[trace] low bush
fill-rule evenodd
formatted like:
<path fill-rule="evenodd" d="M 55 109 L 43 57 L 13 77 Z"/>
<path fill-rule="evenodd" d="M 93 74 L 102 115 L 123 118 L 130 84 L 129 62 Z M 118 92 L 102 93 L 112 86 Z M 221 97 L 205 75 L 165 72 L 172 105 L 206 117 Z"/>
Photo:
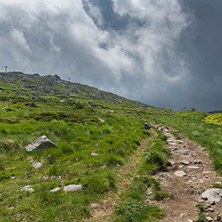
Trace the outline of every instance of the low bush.
<path fill-rule="evenodd" d="M 130 201 L 125 201 L 116 209 L 116 213 L 120 216 L 114 221 L 117 222 L 141 222 L 146 220 L 149 216 L 149 210 L 150 210 L 148 205 L 140 201 L 134 200 L 128 200 Z"/>

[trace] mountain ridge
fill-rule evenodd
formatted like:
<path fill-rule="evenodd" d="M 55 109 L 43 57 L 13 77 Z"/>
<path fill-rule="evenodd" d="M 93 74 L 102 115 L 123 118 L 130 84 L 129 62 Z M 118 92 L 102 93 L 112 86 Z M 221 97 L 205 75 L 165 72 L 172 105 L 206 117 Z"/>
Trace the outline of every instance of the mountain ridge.
<path fill-rule="evenodd" d="M 45 94 L 53 95 L 68 96 L 73 95 L 71 96 L 76 96 L 84 98 L 88 98 L 100 100 L 107 100 L 115 103 L 119 103 L 128 102 L 135 106 L 142 107 L 152 107 L 152 106 L 144 104 L 140 102 L 132 100 L 126 98 L 113 93 L 100 90 L 94 87 L 79 83 L 76 83 L 63 80 L 57 75 L 50 75 L 42 76 L 37 73 L 35 74 L 28 74 L 20 72 L 11 72 L 5 73 L 1 72 L 0 75 L 0 80 L 7 84 L 7 83 L 14 87 L 14 92 L 17 89 L 23 89 L 27 91 L 31 91 L 34 96 L 45 96 Z M 1 88 L 2 92 L 4 89 L 4 85 Z"/>

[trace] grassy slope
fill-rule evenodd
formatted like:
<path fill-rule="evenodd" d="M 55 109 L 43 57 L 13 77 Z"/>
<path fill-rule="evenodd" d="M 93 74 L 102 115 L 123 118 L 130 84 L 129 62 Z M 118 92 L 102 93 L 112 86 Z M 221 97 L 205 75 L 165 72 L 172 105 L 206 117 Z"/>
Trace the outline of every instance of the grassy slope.
<path fill-rule="evenodd" d="M 0 182 L 0 200 L 1 221 L 71 221 L 90 216 L 89 203 L 102 198 L 103 194 L 111 190 L 115 190 L 116 180 L 116 173 L 120 166 L 124 164 L 140 143 L 141 139 L 145 137 L 143 130 L 143 123 L 141 119 L 146 112 L 155 113 L 157 109 L 107 93 L 85 86 L 80 85 L 74 95 L 76 85 L 59 80 L 56 85 L 47 85 L 48 79 L 37 76 L 33 79 L 22 74 L 18 74 L 19 79 L 13 72 L 10 79 L 6 78 L 4 74 L 0 82 L 0 100 Z M 46 135 L 51 140 L 58 145 L 58 148 L 52 148 L 42 152 L 27 153 L 24 148 L 29 144 L 42 135 Z M 83 185 L 83 190 L 73 193 L 66 193 L 62 191 L 52 194 L 48 191 L 57 187 L 62 187 L 68 184 L 79 184 Z M 30 185 L 36 191 L 30 194 L 19 190 L 26 185 Z M 36 170 L 31 164 L 33 162 L 42 162 L 42 167 Z M 34 108 L 26 106 L 32 102 L 38 107 Z M 159 108 L 158 113 L 163 113 L 166 111 Z M 41 89 L 42 85 L 52 90 Z M 31 85 L 37 90 L 26 88 Z M 91 156 L 94 151 L 99 156 Z M 97 94 L 94 99 L 92 92 Z M 58 89 L 60 93 L 56 94 Z"/>
<path fill-rule="evenodd" d="M 185 112 L 180 112 L 173 115 L 160 115 L 152 116 L 152 121 L 172 127 L 176 130 L 178 130 L 182 133 L 187 136 L 192 140 L 195 141 L 207 149 L 213 161 L 214 169 L 222 176 L 222 129 L 221 125 L 211 124 L 207 123 L 205 118 L 210 114 L 193 111 L 183 111 Z"/>
<path fill-rule="evenodd" d="M 90 203 L 102 198 L 105 193 L 115 189 L 118 169 L 127 162 L 129 156 L 135 152 L 142 138 L 146 136 L 143 131 L 143 119 L 171 126 L 203 145 L 207 147 L 214 162 L 215 169 L 222 173 L 222 154 L 221 150 L 222 138 L 222 127 L 202 122 L 205 114 L 195 112 L 182 112 L 174 114 L 170 110 L 158 109 L 135 102 L 86 86 L 53 79 L 48 81 L 47 77 L 36 76 L 33 80 L 29 75 L 27 80 L 15 79 L 15 74 L 12 80 L 2 78 L 0 81 L 0 172 L 0 205 L 1 221 L 71 221 L 90 216 Z M 165 165 L 166 159 L 161 153 L 166 153 L 163 145 L 155 145 L 159 141 L 153 141 L 154 145 L 148 146 L 147 151 L 138 168 L 138 177 L 132 181 L 132 187 L 145 190 L 147 186 L 159 185 L 148 176 Z M 130 187 L 123 196 L 122 204 L 117 208 L 116 221 L 126 221 L 132 217 L 138 220 L 147 219 L 145 215 L 136 215 L 137 207 L 142 207 L 146 213 L 152 211 L 143 204 L 143 194 L 137 198 Z M 26 153 L 23 148 L 41 135 L 45 135 L 59 146 L 42 152 Z M 49 194 L 50 190 L 56 187 L 61 187 L 68 184 L 83 184 L 83 190 L 73 193 L 67 193 L 60 191 L 54 194 Z M 32 193 L 21 192 L 20 188 L 30 184 L 36 192 Z M 31 164 L 32 160 L 44 163 L 40 169 L 34 169 Z M 153 213 L 158 217 L 163 213 L 154 207 Z M 28 89 L 29 84 L 40 86 L 32 90 Z M 37 108 L 27 107 L 32 102 L 36 103 Z M 125 208 L 129 209 L 129 215 L 121 213 Z M 99 154 L 98 156 L 90 156 L 92 152 Z M 157 188 L 157 196 L 163 195 Z M 52 91 L 45 91 L 42 86 Z M 25 78 L 24 73 L 19 76 Z M 55 80 L 55 84 L 48 85 Z M 152 160 L 158 160 L 157 164 Z M 101 122 L 100 118 L 106 122 Z"/>

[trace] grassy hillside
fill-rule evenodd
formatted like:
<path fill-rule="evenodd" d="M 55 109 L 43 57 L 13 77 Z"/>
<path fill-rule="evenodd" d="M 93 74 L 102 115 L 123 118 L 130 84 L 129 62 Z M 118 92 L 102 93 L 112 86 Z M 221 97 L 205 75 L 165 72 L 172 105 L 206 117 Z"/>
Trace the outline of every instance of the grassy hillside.
<path fill-rule="evenodd" d="M 101 91 L 95 88 L 62 80 L 57 76 L 28 75 L 21 73 L 0 73 L 0 191 L 0 208 L 1 216 L 0 221 L 79 221 L 90 216 L 91 204 L 101 199 L 108 192 L 116 192 L 119 179 L 119 169 L 129 161 L 130 156 L 134 155 L 143 139 L 150 137 L 150 141 L 135 170 L 131 186 L 124 191 L 114 217 L 116 221 L 139 221 L 154 220 L 163 216 L 165 212 L 154 206 L 149 206 L 144 203 L 146 188 L 152 186 L 154 190 L 154 198 L 163 198 L 169 195 L 162 192 L 158 182 L 151 176 L 158 171 L 164 169 L 167 164 L 170 155 L 165 146 L 166 137 L 152 129 L 150 133 L 144 132 L 143 125 L 145 121 L 171 126 L 207 148 L 214 161 L 214 168 L 222 173 L 222 130 L 221 126 L 207 123 L 204 118 L 209 114 L 189 111 L 176 113 L 168 109 L 157 108 L 123 98 L 113 94 Z M 25 151 L 25 147 L 44 134 L 58 146 L 44 151 L 34 151 L 29 153 Z M 82 185 L 82 190 L 74 192 L 66 192 L 62 190 L 63 187 L 71 184 Z M 27 192 L 20 189 L 29 185 L 35 192 Z M 42 163 L 41 167 L 37 169 L 33 167 L 33 163 Z M 57 193 L 49 193 L 55 188 L 61 188 Z"/>
<path fill-rule="evenodd" d="M 57 76 L 26 75 L 22 73 L 0 73 L 0 80 L 0 171 L 0 199 L 1 221 L 71 221 L 90 216 L 90 203 L 99 199 L 107 192 L 115 189 L 117 177 L 116 173 L 119 168 L 126 163 L 130 155 L 134 153 L 143 138 L 147 137 L 143 130 L 143 113 L 170 113 L 169 110 L 158 109 L 136 102 L 87 86 L 63 81 Z M 25 147 L 44 134 L 59 147 L 51 148 L 44 151 L 38 151 L 29 153 L 25 151 Z M 84 190 L 69 194 L 63 191 L 52 193 L 48 192 L 57 187 L 61 188 L 70 184 L 81 184 Z M 27 184 L 33 189 L 33 193 L 21 191 Z M 43 164 L 39 169 L 35 169 L 31 164 L 37 162 Z"/>

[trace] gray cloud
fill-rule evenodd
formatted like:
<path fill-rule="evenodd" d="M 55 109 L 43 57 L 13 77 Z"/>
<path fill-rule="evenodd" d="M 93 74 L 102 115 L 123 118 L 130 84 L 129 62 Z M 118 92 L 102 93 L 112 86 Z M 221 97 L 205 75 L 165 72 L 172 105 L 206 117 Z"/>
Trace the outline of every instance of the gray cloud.
<path fill-rule="evenodd" d="M 134 99 L 152 105 L 177 109 L 183 106 L 189 108 L 194 107 L 201 110 L 220 109 L 222 105 L 216 99 L 221 92 L 219 83 L 221 79 L 219 74 L 222 67 L 220 62 L 221 56 L 221 46 L 218 45 L 222 32 L 219 26 L 221 4 L 217 5 L 214 10 L 218 13 L 218 22 L 215 17 L 205 16 L 206 10 L 210 3 L 206 1 L 164 0 L 153 1 L 149 0 L 106 0 L 82 0 L 47 1 L 39 0 L 0 0 L 0 7 L 1 12 L 0 19 L 0 68 L 7 64 L 10 70 L 18 70 L 28 73 L 57 74 L 66 79 L 71 78 L 72 81 L 84 83 Z"/>

